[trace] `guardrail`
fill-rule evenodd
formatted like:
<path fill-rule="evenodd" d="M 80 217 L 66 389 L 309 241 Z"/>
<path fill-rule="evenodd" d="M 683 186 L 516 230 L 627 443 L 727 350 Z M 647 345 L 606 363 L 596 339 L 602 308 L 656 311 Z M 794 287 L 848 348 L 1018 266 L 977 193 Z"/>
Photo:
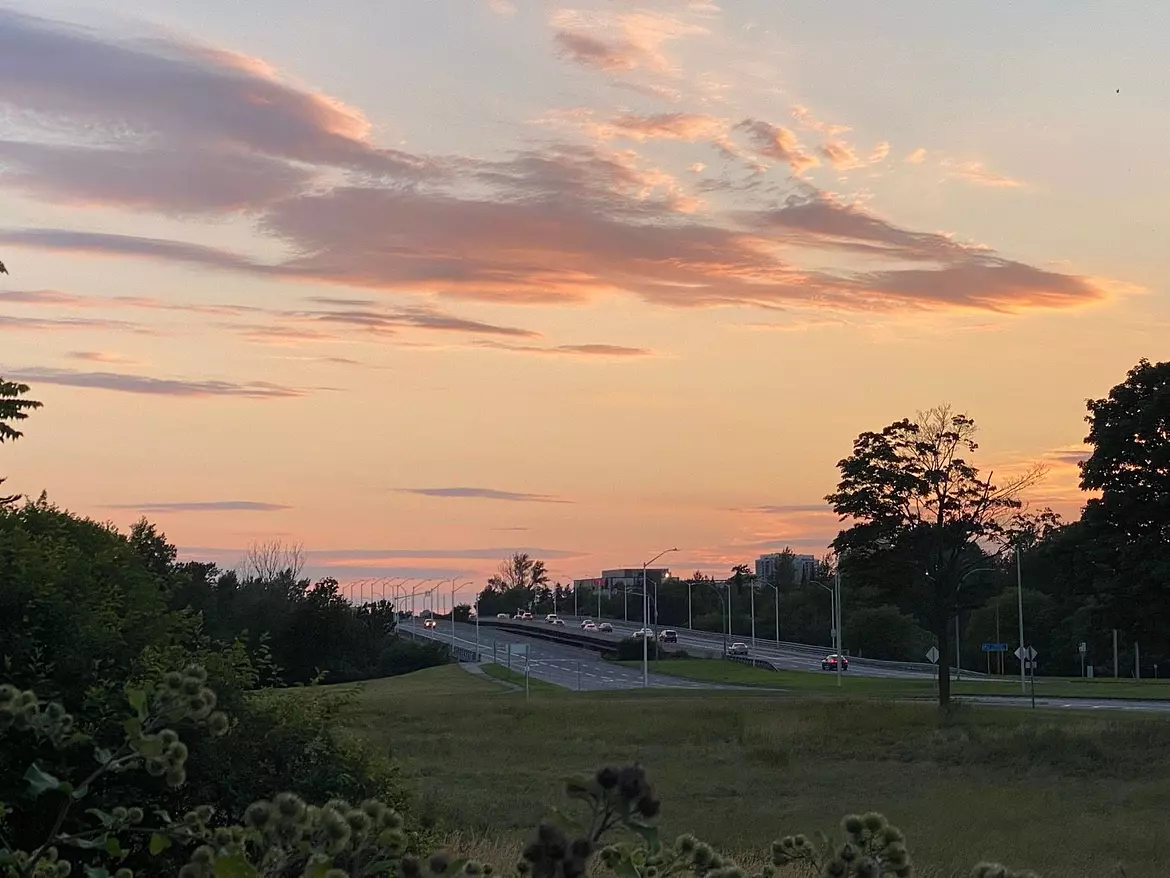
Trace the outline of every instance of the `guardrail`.
<path fill-rule="evenodd" d="M 480 661 L 480 655 L 475 650 L 456 645 L 452 646 L 449 640 L 444 640 L 438 636 L 432 636 L 407 627 L 398 626 L 397 632 L 414 640 L 424 641 L 445 647 L 456 661 L 465 662 L 476 662 Z"/>
<path fill-rule="evenodd" d="M 514 620 L 492 619 L 481 619 L 480 624 L 569 645 L 584 646 L 592 642 L 593 635 L 572 631 L 557 631 L 558 626 L 549 626 L 542 621 L 519 622 Z M 696 646 L 683 643 L 671 645 L 675 648 L 693 653 L 702 650 L 715 657 L 723 656 L 722 644 L 716 641 L 722 637 L 722 633 L 671 625 L 659 625 L 658 630 L 669 628 L 694 637 L 708 637 L 713 639 L 710 647 Z M 894 661 L 852 656 L 847 656 L 851 664 L 861 667 L 893 668 L 937 674 L 937 665 L 924 662 Z M 757 637 L 757 648 L 777 648 L 787 651 L 805 653 L 812 657 L 823 656 L 831 647 L 780 641 L 778 647 L 776 640 Z M 601 641 L 613 645 L 630 634 L 616 631 L 609 635 L 600 635 L 613 639 Z M 962 675 L 974 678 L 986 678 L 985 672 L 965 668 Z M 570 617 L 565 615 L 564 620 L 583 619 L 587 618 L 596 620 L 601 617 L 586 616 Z M 623 625 L 638 624 L 602 618 L 601 620 Z M 660 644 L 660 648 L 670 651 L 670 647 Z M 600 648 L 592 645 L 585 648 Z M 955 678 L 953 667 L 951 677 Z"/>

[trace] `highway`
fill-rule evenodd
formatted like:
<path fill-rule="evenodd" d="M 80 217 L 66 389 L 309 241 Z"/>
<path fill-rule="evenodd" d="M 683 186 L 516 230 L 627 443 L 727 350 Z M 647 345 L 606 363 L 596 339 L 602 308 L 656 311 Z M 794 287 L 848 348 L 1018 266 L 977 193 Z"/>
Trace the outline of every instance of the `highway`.
<path fill-rule="evenodd" d="M 530 676 L 571 690 L 593 691 L 636 688 L 642 685 L 641 670 L 603 661 L 597 652 L 494 629 L 486 625 L 479 628 L 479 651 L 484 659 L 508 666 L 508 645 L 525 644 L 529 650 L 527 659 Z M 693 689 L 734 688 L 651 673 L 648 680 L 649 685 L 656 688 Z M 451 623 L 440 619 L 437 629 L 424 629 L 421 620 L 407 620 L 402 623 L 403 629 L 445 643 L 451 643 Z M 474 650 L 476 646 L 476 625 L 456 623 L 455 628 L 455 641 L 458 646 Z M 511 669 L 523 672 L 525 658 L 514 654 L 511 659 Z"/>
<path fill-rule="evenodd" d="M 484 660 L 508 665 L 507 644 L 526 644 L 529 649 L 528 661 L 531 677 L 571 690 L 594 691 L 640 688 L 642 683 L 641 670 L 602 661 L 596 652 L 493 629 L 486 624 L 479 628 L 479 648 Z M 1163 713 L 1170 712 L 1170 700 L 1053 697 L 1038 695 L 1034 704 L 1040 709 L 1095 711 L 1101 710 Z M 681 689 L 747 689 L 761 691 L 758 687 L 739 687 L 692 681 L 651 673 L 648 681 L 651 687 Z M 1031 696 L 981 696 L 963 695 L 954 700 L 983 705 L 1020 708 L 1032 706 Z M 403 629 L 443 643 L 451 643 L 451 624 L 440 620 L 438 629 L 424 629 L 420 619 L 414 629 L 409 620 L 403 623 Z M 455 641 L 458 646 L 471 650 L 476 648 L 476 626 L 472 624 L 455 624 Z M 810 662 L 807 656 L 796 656 L 794 660 L 805 663 L 790 665 L 795 669 L 820 671 L 819 657 Z M 523 671 L 524 659 L 513 655 L 512 670 Z M 625 632 L 636 630 L 637 626 L 631 625 L 620 631 L 615 623 L 615 641 Z M 694 643 L 701 648 L 709 648 L 707 640 L 699 636 Z M 717 641 L 716 650 L 722 650 L 722 638 L 712 634 Z M 904 673 L 900 676 L 920 676 L 920 674 Z M 680 646 L 685 637 L 680 630 Z M 544 622 L 528 623 L 543 626 Z"/>
<path fill-rule="evenodd" d="M 761 637 L 758 630 L 756 646 L 748 655 L 767 660 L 780 669 L 821 672 L 821 659 L 833 652 L 832 648 L 797 645 L 777 644 L 773 639 Z M 850 657 L 847 675 L 904 678 L 932 678 L 935 673 L 931 668 L 911 663 L 882 662 Z M 691 652 L 704 651 L 720 656 L 723 652 L 724 636 L 719 633 L 674 628 L 678 633 L 678 647 Z M 641 624 L 607 619 L 614 627 L 615 640 L 641 629 Z M 580 621 L 588 617 L 563 616 L 567 630 L 579 630 Z M 749 637 L 738 633 L 727 642 L 740 641 L 751 645 Z M 543 620 L 526 623 L 532 625 L 547 625 Z M 661 625 L 658 630 L 673 626 Z M 983 674 L 969 674 L 973 677 Z"/>

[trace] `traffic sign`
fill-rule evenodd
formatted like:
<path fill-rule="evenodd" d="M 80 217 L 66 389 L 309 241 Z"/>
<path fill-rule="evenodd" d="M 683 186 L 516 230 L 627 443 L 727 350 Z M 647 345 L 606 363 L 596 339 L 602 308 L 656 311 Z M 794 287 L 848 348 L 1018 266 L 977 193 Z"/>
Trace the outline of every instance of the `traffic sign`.
<path fill-rule="evenodd" d="M 1022 661 L 1026 659 L 1030 661 L 1034 660 L 1038 654 L 1034 648 L 1020 646 L 1014 653 L 1015 656 Z"/>
<path fill-rule="evenodd" d="M 927 651 L 926 656 L 932 664 L 937 663 L 939 656 L 939 650 L 933 646 Z"/>
<path fill-rule="evenodd" d="M 982 651 L 987 652 L 1008 652 L 1008 644 L 1004 643 L 994 643 L 986 642 L 982 644 Z"/>
<path fill-rule="evenodd" d="M 1083 655 L 1087 653 L 1087 646 L 1086 642 L 1081 641 L 1078 648 L 1079 653 Z"/>
<path fill-rule="evenodd" d="M 511 643 L 508 647 L 510 653 L 514 655 L 527 655 L 528 651 L 528 644 L 518 643 Z"/>

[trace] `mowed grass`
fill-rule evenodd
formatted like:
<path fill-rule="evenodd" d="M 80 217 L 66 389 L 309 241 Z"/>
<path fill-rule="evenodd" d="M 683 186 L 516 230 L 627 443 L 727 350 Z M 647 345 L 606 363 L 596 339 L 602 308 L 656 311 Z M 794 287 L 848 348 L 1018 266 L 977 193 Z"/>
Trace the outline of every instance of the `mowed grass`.
<path fill-rule="evenodd" d="M 838 692 L 836 671 L 817 672 L 784 670 L 772 671 L 736 662 L 717 659 L 650 661 L 650 669 L 656 673 L 707 682 L 786 689 L 799 693 Z M 1170 699 L 1170 680 L 1117 680 L 1106 678 L 1090 680 L 1038 677 L 1034 683 L 1037 697 L 1078 698 Z M 936 690 L 935 680 L 925 678 L 891 678 L 869 677 L 845 670 L 841 675 L 840 692 L 862 696 L 932 697 Z M 1031 680 L 1026 692 L 1022 692 L 1019 679 L 965 679 L 952 682 L 952 692 L 961 695 L 1012 695 L 1031 694 Z M 627 661 L 620 664 L 641 667 L 641 662 Z"/>
<path fill-rule="evenodd" d="M 524 689 L 526 684 L 524 672 L 509 669 L 505 666 L 494 663 L 487 663 L 480 666 L 483 673 L 491 678 L 512 684 Z M 530 674 L 527 683 L 529 692 L 536 692 L 547 693 L 563 691 L 563 688 L 535 677 Z"/>
<path fill-rule="evenodd" d="M 883 700 L 805 699 L 761 693 L 659 692 L 647 700 L 638 692 L 525 696 L 451 666 L 366 684 L 349 720 L 357 733 L 404 762 L 419 791 L 421 813 L 451 831 L 453 846 L 503 865 L 515 857 L 532 826 L 554 806 L 566 807 L 559 778 L 606 764 L 640 760 L 660 790 L 665 834 L 692 831 L 746 862 L 760 860 L 775 837 L 791 832 L 833 831 L 845 813 L 879 809 L 906 832 L 922 878 L 965 876 L 977 861 L 990 858 L 1064 878 L 1102 878 L 1123 863 L 1128 878 L 1170 875 L 1170 722 L 1157 716 L 965 707 L 945 721 L 934 707 Z"/>

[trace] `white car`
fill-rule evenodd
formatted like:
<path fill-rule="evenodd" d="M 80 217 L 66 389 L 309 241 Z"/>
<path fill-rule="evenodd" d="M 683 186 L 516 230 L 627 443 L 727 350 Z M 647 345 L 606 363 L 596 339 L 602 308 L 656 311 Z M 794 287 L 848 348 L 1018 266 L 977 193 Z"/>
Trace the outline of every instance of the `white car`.
<path fill-rule="evenodd" d="M 746 655 L 749 653 L 749 649 L 746 643 L 740 642 L 733 642 L 727 647 L 727 655 Z"/>
<path fill-rule="evenodd" d="M 594 622 L 590 619 L 586 619 L 581 622 L 580 627 L 583 629 L 587 629 L 591 627 L 596 627 Z"/>
<path fill-rule="evenodd" d="M 429 618 L 424 621 L 424 629 L 433 629 L 437 627 L 437 621 L 433 618 Z"/>
<path fill-rule="evenodd" d="M 558 618 L 552 620 L 551 624 L 555 625 L 564 626 L 564 621 Z"/>
<path fill-rule="evenodd" d="M 632 637 L 636 639 L 644 638 L 653 639 L 655 634 L 651 628 L 642 628 L 633 633 Z"/>
<path fill-rule="evenodd" d="M 547 623 L 554 624 L 558 620 L 558 616 L 554 613 L 546 614 L 545 620 Z"/>
<path fill-rule="evenodd" d="M 589 621 L 582 625 L 583 630 L 589 632 L 595 632 L 598 630 L 598 626 L 593 623 L 594 622 Z"/>
<path fill-rule="evenodd" d="M 506 620 L 510 618 L 509 617 L 507 613 L 498 613 L 497 616 L 498 619 L 502 619 Z"/>

